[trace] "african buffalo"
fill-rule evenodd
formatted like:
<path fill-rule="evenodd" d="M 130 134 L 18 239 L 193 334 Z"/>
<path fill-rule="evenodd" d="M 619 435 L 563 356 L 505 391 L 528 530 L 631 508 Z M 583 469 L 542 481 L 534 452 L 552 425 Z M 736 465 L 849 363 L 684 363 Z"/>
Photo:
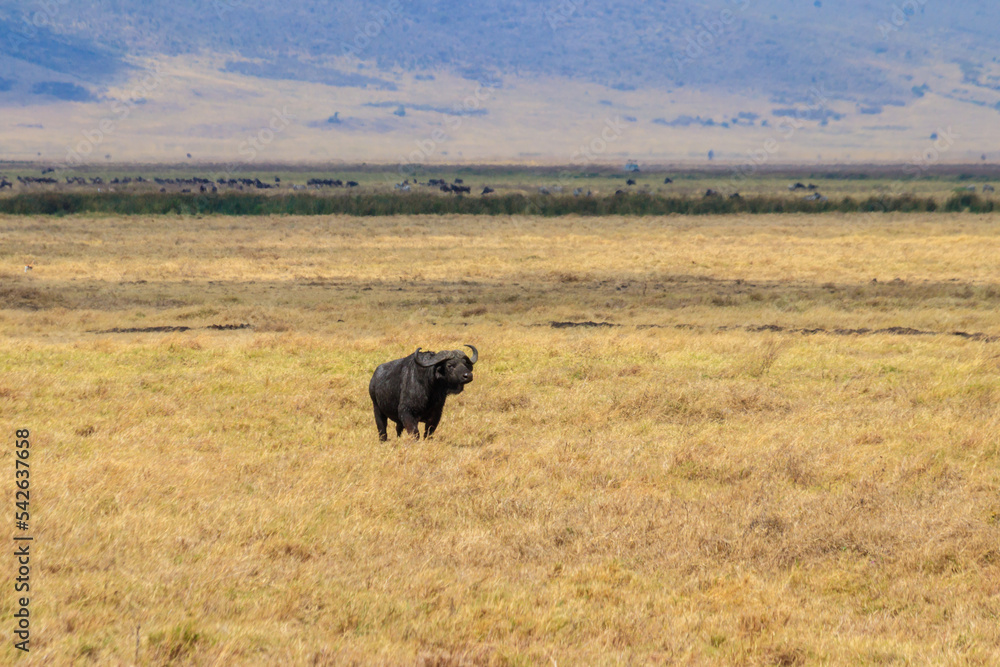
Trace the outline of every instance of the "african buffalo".
<path fill-rule="evenodd" d="M 447 395 L 461 393 L 465 385 L 473 380 L 473 366 L 478 359 L 478 351 L 471 345 L 465 345 L 473 351 L 471 359 L 461 350 L 435 352 L 423 351 L 418 347 L 414 353 L 406 357 L 381 364 L 376 368 L 369 385 L 369 392 L 372 400 L 375 420 L 381 442 L 387 440 L 387 420 L 395 421 L 398 438 L 404 429 L 415 438 L 419 438 L 419 422 L 425 422 L 424 438 L 429 438 L 433 434 L 441 418 Z"/>

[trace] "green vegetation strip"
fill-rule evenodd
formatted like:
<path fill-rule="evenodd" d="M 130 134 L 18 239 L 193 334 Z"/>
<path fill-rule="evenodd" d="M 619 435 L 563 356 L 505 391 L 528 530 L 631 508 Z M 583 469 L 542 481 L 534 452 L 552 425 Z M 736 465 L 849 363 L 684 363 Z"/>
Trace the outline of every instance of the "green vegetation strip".
<path fill-rule="evenodd" d="M 133 194 L 37 193 L 0 198 L 0 213 L 26 215 L 60 215 L 84 213 L 131 215 L 169 214 L 267 215 L 329 215 L 380 216 L 410 214 L 534 215 L 545 216 L 577 215 L 594 216 L 618 215 L 633 216 L 679 214 L 687 215 L 852 212 L 961 212 L 986 213 L 994 210 L 994 201 L 971 194 L 954 195 L 942 204 L 933 199 L 905 195 L 822 201 L 763 196 L 739 198 L 713 196 L 700 198 L 666 197 L 640 193 L 601 197 L 579 197 L 511 194 L 498 196 L 442 196 L 434 194 L 372 194 L 324 196 L 309 194 L 269 195 L 245 194 L 218 194 L 214 195 L 149 193 Z"/>

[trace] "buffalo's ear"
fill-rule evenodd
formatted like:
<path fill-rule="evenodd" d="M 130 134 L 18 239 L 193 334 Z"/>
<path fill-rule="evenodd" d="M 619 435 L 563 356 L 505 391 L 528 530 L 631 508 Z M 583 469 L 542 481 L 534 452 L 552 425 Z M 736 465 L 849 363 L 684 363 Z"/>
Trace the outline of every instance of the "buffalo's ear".
<path fill-rule="evenodd" d="M 445 364 L 446 363 L 442 362 L 435 365 L 434 369 L 435 377 L 440 379 L 446 377 Z"/>

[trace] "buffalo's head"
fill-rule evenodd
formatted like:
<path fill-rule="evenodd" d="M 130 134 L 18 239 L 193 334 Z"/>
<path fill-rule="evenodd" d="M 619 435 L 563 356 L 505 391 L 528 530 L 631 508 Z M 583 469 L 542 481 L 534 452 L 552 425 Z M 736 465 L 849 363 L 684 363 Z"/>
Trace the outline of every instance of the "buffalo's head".
<path fill-rule="evenodd" d="M 478 359 L 478 351 L 472 345 L 465 345 L 473 351 L 471 359 L 461 350 L 442 351 L 437 353 L 425 352 L 418 347 L 415 353 L 414 359 L 417 365 L 426 368 L 433 367 L 436 378 L 442 379 L 448 387 L 448 394 L 460 394 L 466 384 L 473 381 L 473 367 Z"/>

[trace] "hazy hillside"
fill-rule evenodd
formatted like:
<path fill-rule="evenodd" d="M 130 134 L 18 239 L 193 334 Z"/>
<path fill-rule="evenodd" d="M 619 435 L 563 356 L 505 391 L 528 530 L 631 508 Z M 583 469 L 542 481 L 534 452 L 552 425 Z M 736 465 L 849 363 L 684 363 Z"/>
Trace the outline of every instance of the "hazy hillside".
<path fill-rule="evenodd" d="M 734 99 L 726 108 L 634 115 L 638 122 L 668 127 L 732 125 L 761 116 L 780 117 L 821 95 L 830 107 L 809 118 L 825 126 L 855 116 L 877 116 L 887 109 L 906 108 L 931 92 L 957 105 L 992 109 L 1000 100 L 1000 50 L 995 35 L 1000 26 L 1000 5 L 986 0 L 973 0 L 958 7 L 928 0 L 911 0 L 904 12 L 897 3 L 868 0 L 677 0 L 607 4 L 584 0 L 487 0 L 473 5 L 455 0 L 386 0 L 372 4 L 353 0 L 328 4 L 295 0 L 178 0 L 144 3 L 104 0 L 82 3 L 54 0 L 47 3 L 0 2 L 0 105 L 14 105 L 111 100 L 110 91 L 134 74 L 136 63 L 167 58 L 202 58 L 218 74 L 382 92 L 407 91 L 406 75 L 433 82 L 445 75 L 499 85 L 546 79 L 602 86 L 613 92 Z M 440 107 L 447 87 L 431 87 L 436 99 L 369 99 L 390 106 L 399 101 Z M 766 102 L 762 108 L 747 109 L 744 99 Z M 892 118 L 885 127 L 908 127 Z M 305 119 L 320 124 L 326 116 Z M 566 103 L 558 94 L 552 104 Z"/>
<path fill-rule="evenodd" d="M 348 53 L 377 62 L 379 66 L 413 69 L 448 68 L 467 75 L 530 73 L 560 75 L 620 87 L 693 85 L 755 90 L 782 97 L 803 97 L 802 89 L 819 82 L 838 95 L 887 101 L 909 92 L 898 69 L 930 61 L 993 59 L 998 54 L 996 32 L 1000 25 L 1000 5 L 988 0 L 965 2 L 960 9 L 946 3 L 925 1 L 914 14 L 901 13 L 893 3 L 858 0 L 806 2 L 802 0 L 710 0 L 604 4 L 585 0 L 487 0 L 473 5 L 455 0 L 390 0 L 380 3 L 349 1 L 326 4 L 299 0 L 179 0 L 138 4 L 121 0 L 99 0 L 86 3 L 53 2 L 59 11 L 42 15 L 55 31 L 73 37 L 59 44 L 46 29 L 30 48 L 3 49 L 7 55 L 61 71 L 66 56 L 73 56 L 85 74 L 111 73 L 105 47 L 121 53 L 177 55 L 207 50 L 272 61 L 290 58 L 306 65 Z M 14 2 L 4 9 L 7 25 L 0 24 L 0 42 L 9 43 L 13 25 L 37 3 Z M 278 65 L 280 76 L 295 76 L 294 70 Z M 872 55 L 885 62 L 883 68 L 871 67 Z M 344 85 L 373 83 L 365 77 Z M 267 65 L 256 70 L 269 75 Z"/>

